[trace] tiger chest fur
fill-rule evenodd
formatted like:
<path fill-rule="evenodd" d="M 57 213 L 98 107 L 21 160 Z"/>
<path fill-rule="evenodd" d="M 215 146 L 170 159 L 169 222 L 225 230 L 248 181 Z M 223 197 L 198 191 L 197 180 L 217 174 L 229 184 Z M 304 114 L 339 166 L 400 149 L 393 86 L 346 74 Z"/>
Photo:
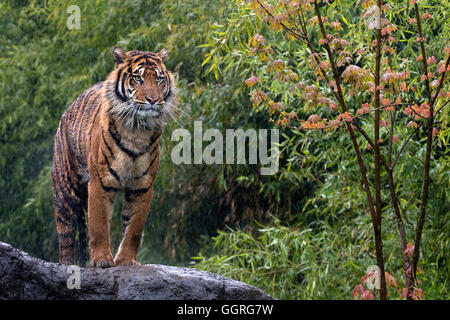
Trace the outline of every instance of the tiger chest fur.
<path fill-rule="evenodd" d="M 126 132 L 126 137 L 118 131 L 115 125 L 108 123 L 108 129 L 104 128 L 102 132 L 102 140 L 98 156 L 98 168 L 100 177 L 104 177 L 101 182 L 105 187 L 125 192 L 125 194 L 143 192 L 147 189 L 157 168 L 159 160 L 159 142 L 161 134 L 161 130 L 147 130 L 138 134 L 131 132 Z"/>
<path fill-rule="evenodd" d="M 61 118 L 55 139 L 55 149 L 52 169 L 54 210 L 58 234 L 60 263 L 75 264 L 75 239 L 78 230 L 79 262 L 83 266 L 88 258 L 84 252 L 86 237 L 84 212 L 87 211 L 90 258 L 90 267 L 108 267 L 116 265 L 137 265 L 136 256 L 147 214 L 150 208 L 153 192 L 153 185 L 160 157 L 159 142 L 165 125 L 171 117 L 176 104 L 176 88 L 172 74 L 164 66 L 168 52 L 164 49 L 157 53 L 138 51 L 125 52 L 120 47 L 114 47 L 113 54 L 116 66 L 105 81 L 97 84 L 80 95 L 65 112 Z M 117 254 L 113 257 L 110 250 L 109 223 L 114 199 L 119 192 L 124 194 L 122 217 L 123 237 Z"/>

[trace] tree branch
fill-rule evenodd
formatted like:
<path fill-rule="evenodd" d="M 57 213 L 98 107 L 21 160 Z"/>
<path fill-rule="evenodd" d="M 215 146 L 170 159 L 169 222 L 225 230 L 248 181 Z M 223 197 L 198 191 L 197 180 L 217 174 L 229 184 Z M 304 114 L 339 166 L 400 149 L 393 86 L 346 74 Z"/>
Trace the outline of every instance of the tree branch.
<path fill-rule="evenodd" d="M 419 37 L 420 46 L 421 50 L 423 65 L 426 78 L 425 80 L 427 93 L 430 102 L 431 100 L 432 102 L 431 90 L 428 75 L 427 59 L 424 45 L 423 41 L 424 39 L 421 26 L 421 20 L 417 3 L 415 3 L 415 13 L 417 22 Z"/>
<path fill-rule="evenodd" d="M 383 249 L 381 234 L 381 198 L 379 195 L 379 184 L 376 194 L 376 213 L 374 210 L 372 197 L 365 169 L 363 163 L 363 161 L 352 125 L 347 122 L 346 125 L 351 137 L 352 142 L 354 146 L 361 172 L 371 214 L 375 237 L 375 241 L 377 262 L 380 269 L 380 299 L 385 300 L 386 298 L 386 286 L 384 266 Z M 324 44 L 328 55 L 333 74 L 341 104 L 344 112 L 348 110 L 347 109 L 340 84 L 340 77 L 338 73 L 330 47 L 327 41 Z M 325 30 L 317 0 L 314 0 L 314 6 L 321 32 L 324 39 L 327 39 L 327 34 Z M 375 146 L 378 146 L 378 138 L 376 134 L 375 139 Z M 379 120 L 376 119 L 376 126 L 379 126 Z M 378 0 L 380 9 L 381 11 L 381 0 Z M 379 35 L 381 40 L 381 30 L 379 30 Z M 376 156 L 379 165 L 380 160 Z M 379 40 L 377 45 L 381 45 Z"/>
<path fill-rule="evenodd" d="M 288 27 L 282 22 L 280 22 L 281 27 L 286 31 L 292 35 L 297 39 L 305 43 L 306 43 L 304 35 L 299 34 Z M 274 16 L 260 1 L 261 0 L 257 0 L 257 2 L 262 9 L 263 9 L 273 20 Z"/>

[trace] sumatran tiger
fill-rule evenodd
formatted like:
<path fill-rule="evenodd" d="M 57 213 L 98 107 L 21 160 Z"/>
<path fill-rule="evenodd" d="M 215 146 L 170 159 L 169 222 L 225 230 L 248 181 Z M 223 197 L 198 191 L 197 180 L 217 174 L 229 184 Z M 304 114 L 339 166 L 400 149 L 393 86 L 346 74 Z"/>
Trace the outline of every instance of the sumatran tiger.
<path fill-rule="evenodd" d="M 159 141 L 165 125 L 172 116 L 176 107 L 177 94 L 173 75 L 166 69 L 165 64 L 169 54 L 165 48 L 157 53 L 136 50 L 127 52 L 118 47 L 114 47 L 112 53 L 115 63 L 115 68 L 104 81 L 96 84 L 81 94 L 70 106 L 61 117 L 55 139 L 52 171 L 54 216 L 56 221 L 59 245 L 59 262 L 65 264 L 74 264 L 76 232 L 78 228 L 78 239 L 79 263 L 84 267 L 87 260 L 85 211 L 87 211 L 90 254 L 90 266 L 103 268 L 120 265 L 140 265 L 136 260 L 136 254 L 152 199 L 153 184 L 160 159 Z M 119 193 L 124 195 L 123 211 L 121 217 L 123 228 L 123 237 L 117 253 L 114 258 L 110 250 L 109 223 L 114 197 Z"/>

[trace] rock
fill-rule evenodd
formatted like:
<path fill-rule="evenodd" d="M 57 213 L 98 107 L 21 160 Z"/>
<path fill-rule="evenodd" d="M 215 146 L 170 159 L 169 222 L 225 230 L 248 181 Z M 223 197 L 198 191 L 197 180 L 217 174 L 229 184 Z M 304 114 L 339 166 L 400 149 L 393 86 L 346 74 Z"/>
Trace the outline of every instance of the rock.
<path fill-rule="evenodd" d="M 227 300 L 266 300 L 274 299 L 261 290 L 250 285 L 215 274 L 191 268 L 167 266 L 162 265 L 125 266 L 101 269 L 70 267 L 57 263 L 48 262 L 29 256 L 25 253 L 5 243 L 0 242 L 0 299 L 102 299 L 125 300 L 139 299 L 150 300 L 156 299 L 167 300 L 208 300 L 212 299 Z"/>

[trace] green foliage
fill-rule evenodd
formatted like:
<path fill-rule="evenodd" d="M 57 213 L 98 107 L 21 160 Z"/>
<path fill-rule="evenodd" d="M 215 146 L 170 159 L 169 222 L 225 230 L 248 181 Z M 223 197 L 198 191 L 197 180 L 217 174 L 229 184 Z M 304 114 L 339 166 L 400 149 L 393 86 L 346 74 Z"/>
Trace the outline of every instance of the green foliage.
<path fill-rule="evenodd" d="M 209 84 L 209 96 L 215 99 L 208 102 L 208 95 L 202 95 L 208 103 L 199 104 L 195 102 L 206 85 L 198 61 L 202 59 L 202 49 L 197 47 L 203 42 L 202 29 L 209 32 L 209 23 L 217 14 L 214 7 L 207 0 L 200 4 L 196 1 L 95 1 L 25 1 L 21 3 L 14 1 L 0 3 L 0 12 L 3 17 L 2 26 L 5 31 L 0 36 L 1 57 L 0 62 L 0 106 L 0 137 L 0 231 L 1 239 L 44 259 L 56 260 L 57 250 L 52 210 L 50 170 L 54 137 L 60 116 L 71 102 L 82 92 L 97 82 L 104 80 L 113 67 L 111 48 L 117 44 L 128 50 L 136 49 L 156 51 L 166 46 L 170 53 L 168 68 L 176 72 L 181 96 L 181 108 L 196 118 L 217 105 L 219 85 Z M 158 229 L 149 238 L 143 237 L 146 243 L 156 243 L 157 251 L 146 255 L 146 261 L 160 261 L 167 252 L 162 243 L 171 224 L 166 214 L 173 205 L 162 203 L 161 208 L 169 208 L 159 215 L 159 204 L 166 195 L 165 189 L 179 184 L 181 180 L 173 181 L 175 168 L 170 163 L 170 127 L 164 137 L 163 146 L 164 150 L 159 177 L 155 188 L 154 217 L 149 217 L 148 230 Z M 81 30 L 70 30 L 66 27 L 67 7 L 75 4 L 81 8 Z M 117 213 L 113 220 L 112 233 L 121 234 Z M 189 128 L 189 122 L 183 119 L 184 124 Z M 116 207 L 116 214 L 120 207 L 120 202 Z M 220 115 L 224 120 L 228 116 Z M 167 198 L 171 199 L 167 189 Z M 44 217 L 38 221 L 35 217 Z M 169 253 L 166 258 L 171 259 Z"/>
<path fill-rule="evenodd" d="M 344 131 L 328 132 L 323 135 L 284 128 L 280 132 L 280 172 L 273 176 L 260 176 L 258 165 L 173 165 L 169 155 L 176 142 L 170 141 L 171 130 L 181 127 L 192 131 L 194 120 L 202 120 L 204 129 L 270 128 L 274 125 L 264 115 L 267 105 L 252 108 L 251 91 L 242 81 L 254 75 L 260 78 L 262 88 L 270 90 L 272 99 L 298 111 L 299 117 L 306 118 L 311 112 L 311 107 L 287 85 L 270 77 L 262 61 L 250 53 L 249 41 L 257 29 L 265 37 L 279 59 L 303 81 L 316 85 L 308 60 L 310 53 L 304 46 L 279 36 L 242 6 L 242 1 L 176 0 L 53 1 L 1 1 L 0 69 L 0 239 L 43 259 L 57 261 L 57 243 L 51 196 L 51 165 L 54 137 L 60 116 L 71 102 L 83 91 L 106 77 L 113 67 L 111 48 L 118 44 L 124 48 L 157 51 L 165 46 L 169 51 L 168 68 L 175 72 L 180 95 L 181 117 L 166 128 L 162 143 L 162 157 L 155 185 L 154 198 L 137 259 L 144 263 L 186 264 L 192 256 L 196 256 L 194 266 L 256 285 L 276 297 L 286 299 L 347 299 L 368 266 L 375 264 L 369 217 L 362 186 L 357 179 L 358 169 L 350 140 Z M 448 299 L 449 232 L 449 200 L 448 107 L 442 114 L 439 134 L 432 162 L 429 207 L 421 254 L 422 279 L 426 298 Z M 398 162 L 394 177 L 402 182 L 398 190 L 409 239 L 413 234 L 420 203 L 418 187 L 422 182 L 424 146 L 421 132 L 412 140 Z M 399 239 L 393 212 L 384 196 L 385 228 L 383 233 L 387 270 L 400 281 Z M 431 52 L 441 52 L 449 33 L 448 9 L 436 10 L 437 1 L 428 1 L 427 6 L 437 18 L 424 27 L 433 35 L 429 41 Z M 349 39 L 362 46 L 365 42 L 363 30 L 357 26 L 359 13 L 352 0 L 334 1 Z M 399 30 L 403 52 L 394 62 L 397 66 L 403 57 L 411 58 L 418 51 L 411 30 L 407 27 Z M 116 201 L 111 227 L 112 251 L 118 249 L 121 233 L 119 212 L 122 203 Z M 81 30 L 70 30 L 66 27 L 67 7 L 74 4 L 81 8 Z M 351 101 L 355 110 L 364 102 L 365 96 L 360 94 Z M 394 16 L 407 17 L 407 8 L 400 5 Z M 420 77 L 420 67 L 411 63 L 413 77 Z M 319 113 L 327 118 L 333 114 L 324 106 Z M 357 58 L 372 64 L 373 56 Z M 390 288 L 391 297 L 398 298 L 398 292 Z M 407 137 L 398 127 L 399 139 Z M 364 148 L 363 138 L 357 140 Z"/>
<path fill-rule="evenodd" d="M 205 128 L 212 127 L 220 129 L 258 127 L 266 123 L 252 113 L 246 90 L 241 87 L 241 80 L 231 74 L 221 82 L 216 82 L 213 76 L 207 76 L 200 63 L 209 49 L 201 46 L 213 26 L 219 22 L 227 1 L 189 1 L 52 1 L 2 2 L 0 6 L 5 32 L 0 35 L 1 58 L 0 133 L 0 235 L 1 239 L 44 259 L 56 260 L 57 252 L 51 198 L 50 170 L 54 136 L 60 116 L 71 102 L 82 92 L 97 82 L 104 80 L 113 67 L 111 48 L 119 44 L 125 49 L 151 50 L 156 51 L 165 46 L 169 51 L 168 68 L 176 73 L 180 99 L 181 117 L 167 128 L 162 140 L 162 157 L 155 187 L 152 208 L 148 218 L 139 257 L 144 262 L 184 262 L 197 252 L 200 244 L 199 235 L 210 236 L 223 226 L 227 215 L 229 223 L 249 225 L 254 217 L 253 210 L 246 210 L 246 206 L 259 207 L 267 206 L 258 194 L 259 185 L 250 183 L 259 177 L 257 166 L 205 165 L 190 165 L 176 166 L 171 163 L 170 154 L 175 142 L 170 141 L 170 131 L 181 126 L 192 131 L 193 120 L 202 120 Z M 66 7 L 73 4 L 81 8 L 81 30 L 69 30 L 66 26 Z M 118 201 L 112 219 L 112 249 L 116 250 L 121 233 Z M 251 174 L 253 178 L 240 183 L 237 178 Z M 36 215 L 46 218 L 30 226 L 27 221 L 35 221 Z M 253 199 L 241 198 L 247 194 L 251 194 Z M 245 210 L 248 216 L 241 218 L 241 212 Z M 44 231 L 47 237 L 37 236 Z M 280 194 L 280 187 L 273 187 Z M 265 217 L 263 213 L 254 216 Z"/>
<path fill-rule="evenodd" d="M 265 291 L 278 299 L 349 299 L 353 287 L 359 283 L 361 277 L 365 276 L 369 267 L 374 265 L 373 246 L 370 227 L 370 220 L 368 216 L 354 215 L 331 225 L 327 223 L 317 222 L 314 228 L 309 228 L 303 224 L 284 226 L 276 218 L 274 224 L 266 227 L 262 226 L 254 233 L 237 230 L 222 231 L 205 246 L 194 259 L 193 263 L 196 268 L 216 273 L 251 284 Z M 423 272 L 419 274 L 419 280 L 422 281 L 426 299 L 448 299 L 448 281 L 444 266 L 447 262 L 441 257 L 437 259 L 426 257 Z M 397 281 L 401 278 L 402 274 L 398 267 L 402 263 L 394 254 L 399 250 L 398 241 L 393 233 L 387 233 L 384 237 L 388 270 Z M 429 241 L 425 244 L 428 248 L 448 245 L 447 239 L 433 238 L 431 247 Z M 400 299 L 400 281 L 397 287 L 391 286 L 388 292 L 390 299 Z M 395 222 L 390 219 L 388 229 L 393 231 Z"/>
<path fill-rule="evenodd" d="M 283 131 L 285 139 L 283 153 L 291 155 L 281 170 L 280 179 L 294 175 L 305 167 L 316 174 L 316 179 L 312 180 L 317 188 L 306 204 L 293 218 L 311 227 L 324 223 L 333 229 L 343 221 L 356 227 L 351 217 L 358 215 L 370 216 L 362 185 L 356 177 L 360 175 L 352 145 L 346 133 L 330 131 L 298 133 L 303 124 L 312 124 L 306 119 L 311 115 L 320 119 L 334 119 L 332 101 L 326 97 L 333 97 L 316 64 L 309 46 L 287 32 L 277 32 L 289 26 L 296 30 L 291 18 L 286 12 L 290 6 L 295 7 L 297 3 L 288 1 L 262 1 L 272 14 L 268 15 L 257 1 L 236 1 L 229 6 L 229 21 L 216 29 L 206 44 L 212 49 L 203 62 L 210 65 L 215 74 L 227 74 L 222 69 L 233 70 L 250 87 L 254 109 L 258 112 L 264 112 L 270 119 L 285 127 Z M 374 65 L 375 57 L 373 47 L 374 33 L 367 30 L 360 19 L 361 10 L 350 1 L 338 1 L 320 6 L 328 22 L 339 21 L 343 29 L 340 41 L 345 41 L 345 54 L 352 59 L 338 66 L 343 79 L 344 94 L 349 110 L 354 116 L 363 103 L 372 103 L 369 87 L 364 87 L 369 81 L 373 81 L 373 71 L 359 77 L 352 87 L 345 75 L 346 65 L 351 63 L 357 71 Z M 421 103 L 426 100 L 422 76 L 422 64 L 415 60 L 418 50 L 416 27 L 409 22 L 413 8 L 409 7 L 406 1 L 387 1 L 391 7 L 387 12 L 391 21 L 399 31 L 395 35 L 397 42 L 388 40 L 398 53 L 384 56 L 384 65 L 390 60 L 393 70 L 408 70 L 411 84 L 415 88 L 402 97 L 403 101 Z M 420 130 L 412 138 L 404 153 L 400 156 L 393 178 L 399 182 L 397 190 L 408 238 L 413 240 L 419 211 L 424 168 L 426 130 Z M 435 225 L 449 212 L 448 189 L 440 185 L 448 186 L 447 173 L 448 151 L 446 143 L 448 136 L 448 115 L 446 110 L 439 117 L 439 139 L 435 139 L 435 153 L 431 161 L 431 188 L 426 225 L 433 227 L 427 232 L 443 234 L 449 231 L 448 224 Z M 430 296 L 435 298 L 448 295 L 447 283 L 448 271 L 446 264 L 449 256 L 443 251 L 437 252 L 436 248 L 443 248 L 448 245 L 447 241 L 430 236 L 426 237 L 421 261 L 430 273 L 423 275 L 431 282 L 423 285 Z M 421 3 L 425 11 L 433 12 L 433 19 L 423 23 L 423 31 L 426 36 L 428 56 L 435 56 L 438 60 L 446 58 L 443 49 L 448 45 L 448 41 L 438 41 L 449 37 L 448 6 L 435 1 Z M 390 201 L 389 191 L 386 186 L 382 200 L 384 225 L 383 232 L 387 272 L 396 272 L 401 265 L 402 249 L 398 246 L 399 238 Z M 327 61 L 321 33 L 318 26 L 313 29 L 315 12 L 307 17 L 307 33 L 317 51 L 321 61 Z M 405 124 L 412 119 L 400 113 L 393 130 L 402 143 L 411 133 Z M 363 155 L 369 165 L 369 179 L 373 181 L 373 160 L 371 149 L 362 149 Z M 362 128 L 367 132 L 373 132 L 373 117 L 360 118 Z M 229 254 L 221 250 L 230 246 L 223 236 L 216 238 L 220 254 L 224 253 L 226 258 Z M 199 265 L 211 269 L 217 260 L 213 256 L 210 261 L 203 257 Z M 444 94 L 437 107 L 444 106 L 448 99 L 448 80 L 443 89 Z M 388 84 L 384 84 L 386 97 L 396 93 Z M 389 128 L 381 129 L 381 138 L 388 142 Z M 354 242 L 346 241 L 340 229 L 335 230 L 350 248 Z M 368 144 L 361 135 L 356 141 L 365 148 Z M 333 80 L 330 65 L 324 64 L 325 72 Z M 237 270 L 235 266 L 225 266 L 226 272 L 232 273 Z M 393 144 L 394 157 L 400 150 L 400 144 Z M 438 78 L 438 72 L 430 65 L 434 79 Z M 381 185 L 387 185 L 387 178 L 384 174 Z M 430 280 L 429 274 L 441 280 Z M 382 119 L 391 117 L 386 112 Z M 383 149 L 387 150 L 387 143 L 383 143 Z M 328 32 L 333 31 L 327 22 Z M 363 48 L 364 54 L 357 53 Z"/>
<path fill-rule="evenodd" d="M 221 232 L 214 238 L 214 242 L 203 249 L 195 259 L 197 268 L 216 272 L 259 287 L 278 299 L 347 299 L 352 289 L 352 283 L 349 279 L 356 281 L 360 275 L 364 275 L 365 269 L 370 263 L 367 253 L 370 249 L 370 240 L 367 236 L 367 223 L 361 223 L 358 229 L 341 223 L 339 227 L 331 228 L 324 223 L 315 230 L 301 226 L 284 226 L 276 219 L 274 225 L 269 227 L 263 227 L 254 235 L 237 230 L 230 230 L 226 232 Z"/>

